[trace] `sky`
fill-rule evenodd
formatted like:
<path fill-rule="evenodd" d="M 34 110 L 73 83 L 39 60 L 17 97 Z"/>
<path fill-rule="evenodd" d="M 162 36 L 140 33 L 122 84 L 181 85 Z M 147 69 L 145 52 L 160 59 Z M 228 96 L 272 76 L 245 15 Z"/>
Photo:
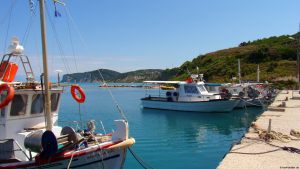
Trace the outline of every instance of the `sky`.
<path fill-rule="evenodd" d="M 140 69 L 163 69 L 177 67 L 186 61 L 191 60 L 199 55 L 227 48 L 238 46 L 241 42 L 254 40 L 262 38 L 296 33 L 299 29 L 300 15 L 300 0 L 294 0 L 174 0 L 60 0 L 66 3 L 66 6 L 56 5 L 57 11 L 61 13 L 61 17 L 54 17 L 55 7 L 52 0 L 46 0 L 47 36 L 48 48 L 49 72 L 54 75 L 56 70 L 62 70 L 63 74 L 70 73 L 90 71 L 101 68 L 110 69 L 122 72 L 132 71 Z M 39 18 L 38 9 L 31 11 L 29 5 L 29 0 L 0 0 L 0 54 L 6 53 L 11 38 L 17 35 L 25 49 L 24 53 L 29 56 L 37 76 L 42 72 Z M 33 0 L 34 6 L 38 5 L 38 0 Z M 32 14 L 36 10 L 36 15 Z"/>

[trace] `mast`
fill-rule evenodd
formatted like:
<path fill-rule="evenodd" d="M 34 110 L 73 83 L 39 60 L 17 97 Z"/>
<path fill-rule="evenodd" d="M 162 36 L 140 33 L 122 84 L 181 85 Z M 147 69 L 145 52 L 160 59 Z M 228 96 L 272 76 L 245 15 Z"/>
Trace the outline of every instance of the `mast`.
<path fill-rule="evenodd" d="M 258 64 L 257 71 L 257 81 L 259 84 L 260 80 L 260 69 Z"/>
<path fill-rule="evenodd" d="M 238 59 L 238 76 L 239 84 L 241 84 L 241 70 L 240 63 L 240 59 Z"/>
<path fill-rule="evenodd" d="M 46 129 L 48 130 L 52 130 L 52 115 L 50 107 L 51 103 L 49 89 L 48 72 L 47 55 L 46 36 L 46 27 L 44 11 L 44 0 L 39 0 L 40 11 L 40 15 L 41 33 L 42 45 L 43 63 L 44 78 L 45 94 L 45 111 L 46 125 Z"/>

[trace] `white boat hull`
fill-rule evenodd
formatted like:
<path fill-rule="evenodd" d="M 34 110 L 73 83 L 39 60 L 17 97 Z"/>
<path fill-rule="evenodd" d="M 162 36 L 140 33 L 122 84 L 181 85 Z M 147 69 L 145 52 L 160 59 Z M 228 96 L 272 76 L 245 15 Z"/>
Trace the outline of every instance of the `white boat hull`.
<path fill-rule="evenodd" d="M 26 168 L 31 169 L 40 168 L 57 169 L 61 169 L 68 168 L 68 167 L 70 163 L 70 168 L 74 168 L 83 169 L 89 168 L 110 169 L 118 169 L 123 168 L 124 161 L 126 156 L 126 152 L 127 148 L 117 148 L 115 149 L 100 149 L 96 151 L 85 152 L 81 152 L 77 151 L 72 158 L 72 154 L 66 155 L 63 157 L 54 158 L 53 161 L 49 160 L 51 162 L 48 162 L 43 165 L 39 165 L 40 162 L 34 161 L 20 162 L 12 163 L 8 163 L 5 165 L 1 165 L 0 163 L 0 168 Z"/>
<path fill-rule="evenodd" d="M 184 111 L 203 112 L 229 112 L 233 110 L 240 101 L 241 100 L 218 100 L 190 102 L 174 102 L 170 101 L 156 100 L 142 99 L 142 106 L 145 108 L 160 109 L 169 110 Z"/>

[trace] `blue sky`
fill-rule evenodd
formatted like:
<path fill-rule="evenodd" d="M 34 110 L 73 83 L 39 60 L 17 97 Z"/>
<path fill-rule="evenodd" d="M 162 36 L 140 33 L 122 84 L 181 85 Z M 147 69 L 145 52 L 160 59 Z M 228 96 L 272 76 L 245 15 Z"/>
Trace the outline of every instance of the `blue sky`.
<path fill-rule="evenodd" d="M 164 69 L 179 66 L 184 62 L 202 54 L 222 49 L 236 46 L 242 42 L 272 36 L 296 33 L 299 29 L 300 15 L 300 0 L 294 0 L 195 0 L 77 0 L 65 0 L 66 8 L 58 6 L 58 11 L 62 14 L 62 18 L 54 18 L 54 7 L 51 0 L 47 0 L 48 15 L 51 19 L 52 25 L 48 17 L 47 24 L 48 40 L 49 68 L 52 73 L 57 69 L 61 69 L 65 73 L 83 72 L 103 68 L 124 72 L 140 69 L 156 68 Z M 4 53 L 4 48 L 13 36 L 17 36 L 22 39 L 30 18 L 28 0 L 1 0 L 0 13 L 0 53 Z M 25 52 L 32 60 L 38 75 L 41 71 L 40 48 L 39 18 L 37 14 L 33 20 L 29 35 L 25 44 Z M 8 16 L 10 5 L 16 1 L 11 17 L 10 28 L 7 35 Z M 70 11 L 71 17 L 67 14 L 66 10 Z M 55 34 L 52 28 L 54 26 L 57 33 Z"/>

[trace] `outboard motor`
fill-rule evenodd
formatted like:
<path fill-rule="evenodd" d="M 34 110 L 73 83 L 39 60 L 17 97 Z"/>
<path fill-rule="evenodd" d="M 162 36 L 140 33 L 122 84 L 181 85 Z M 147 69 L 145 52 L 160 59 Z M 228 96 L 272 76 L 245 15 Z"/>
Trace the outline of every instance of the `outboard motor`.
<path fill-rule="evenodd" d="M 247 92 L 249 98 L 253 99 L 258 97 L 259 95 L 259 91 L 256 90 L 249 86 Z"/>
<path fill-rule="evenodd" d="M 229 100 L 232 96 L 232 94 L 228 91 L 229 90 L 224 87 L 223 87 L 221 88 L 220 89 L 220 95 L 222 99 L 224 99 Z"/>

